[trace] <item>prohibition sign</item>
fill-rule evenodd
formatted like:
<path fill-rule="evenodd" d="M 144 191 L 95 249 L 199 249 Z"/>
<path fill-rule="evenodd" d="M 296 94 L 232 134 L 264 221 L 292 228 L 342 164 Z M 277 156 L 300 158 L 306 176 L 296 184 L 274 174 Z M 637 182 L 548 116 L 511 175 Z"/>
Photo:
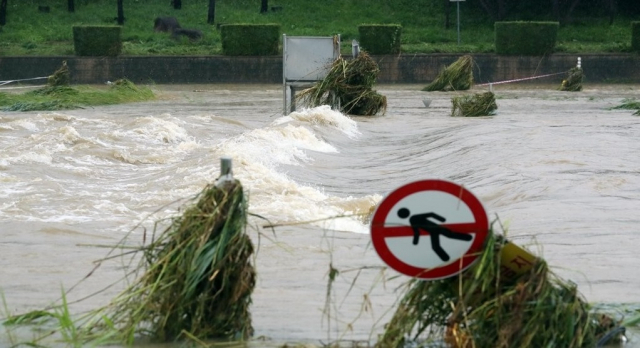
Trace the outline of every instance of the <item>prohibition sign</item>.
<path fill-rule="evenodd" d="M 391 268 L 405 275 L 427 280 L 441 279 L 456 275 L 471 266 L 481 254 L 489 229 L 488 217 L 480 201 L 469 191 L 463 187 L 452 182 L 434 179 L 412 182 L 398 188 L 382 200 L 375 212 L 371 221 L 371 237 L 374 248 L 383 261 Z"/>

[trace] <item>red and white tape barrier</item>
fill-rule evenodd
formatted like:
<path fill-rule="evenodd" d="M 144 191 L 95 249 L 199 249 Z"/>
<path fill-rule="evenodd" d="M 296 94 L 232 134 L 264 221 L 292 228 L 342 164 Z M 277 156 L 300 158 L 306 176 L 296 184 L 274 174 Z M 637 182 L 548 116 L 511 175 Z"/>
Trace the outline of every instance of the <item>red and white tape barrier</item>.
<path fill-rule="evenodd" d="M 561 72 L 559 73 L 547 74 L 530 77 L 501 81 L 488 83 L 478 84 L 475 86 L 488 86 L 508 83 L 517 82 L 536 79 L 541 78 L 558 75 L 565 74 L 568 72 Z"/>

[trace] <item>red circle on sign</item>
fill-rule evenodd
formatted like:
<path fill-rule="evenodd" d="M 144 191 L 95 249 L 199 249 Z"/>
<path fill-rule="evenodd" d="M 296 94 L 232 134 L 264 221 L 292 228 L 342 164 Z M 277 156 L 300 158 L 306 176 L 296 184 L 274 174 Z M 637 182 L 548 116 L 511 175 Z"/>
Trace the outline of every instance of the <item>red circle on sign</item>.
<path fill-rule="evenodd" d="M 475 262 L 482 252 L 489 229 L 488 217 L 484 208 L 479 200 L 467 189 L 452 182 L 434 179 L 413 182 L 398 188 L 389 194 L 379 205 L 375 212 L 371 221 L 371 237 L 374 248 L 383 261 L 390 267 L 403 274 L 421 279 L 434 280 L 453 276 L 465 270 Z M 397 237 L 413 235 L 413 231 L 410 226 L 385 226 L 385 222 L 391 210 L 399 201 L 408 196 L 422 191 L 440 191 L 456 197 L 469 208 L 473 216 L 474 221 L 470 223 L 448 224 L 441 224 L 456 233 L 474 233 L 475 237 L 470 246 L 463 256 L 440 267 L 428 268 L 417 267 L 404 262 L 390 250 L 385 239 L 389 237 Z"/>

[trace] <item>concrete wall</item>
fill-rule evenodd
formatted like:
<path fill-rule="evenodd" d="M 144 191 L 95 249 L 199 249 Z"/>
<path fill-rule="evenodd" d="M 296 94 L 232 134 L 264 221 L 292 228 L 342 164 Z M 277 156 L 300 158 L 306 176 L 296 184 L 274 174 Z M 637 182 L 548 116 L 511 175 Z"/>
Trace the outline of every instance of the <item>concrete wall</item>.
<path fill-rule="evenodd" d="M 135 83 L 182 84 L 239 83 L 282 83 L 282 56 L 256 57 L 202 56 L 126 57 L 107 58 L 103 57 L 69 57 L 0 57 L 0 80 L 24 79 L 52 75 L 66 59 L 69 67 L 73 84 L 101 84 L 124 77 Z M 582 58 L 582 65 L 586 78 L 584 83 L 640 83 L 640 56 L 635 54 L 556 54 L 545 57 L 510 57 L 491 54 L 474 54 L 474 76 L 476 84 L 524 78 L 541 75 L 566 72 L 576 65 L 578 56 Z M 396 56 L 374 56 L 381 70 L 377 83 L 414 83 L 425 84 L 431 82 L 443 68 L 459 58 L 460 54 L 405 54 Z M 559 83 L 565 75 L 558 75 L 553 77 L 530 80 L 525 83 Z M 27 83 L 43 84 L 43 80 L 35 80 Z"/>

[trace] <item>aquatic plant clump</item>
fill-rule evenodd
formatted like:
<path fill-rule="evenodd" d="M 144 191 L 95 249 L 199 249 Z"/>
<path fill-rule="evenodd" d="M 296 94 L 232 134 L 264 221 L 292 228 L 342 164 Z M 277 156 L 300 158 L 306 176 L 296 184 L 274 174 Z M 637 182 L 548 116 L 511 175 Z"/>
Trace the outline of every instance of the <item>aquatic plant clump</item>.
<path fill-rule="evenodd" d="M 377 63 L 365 52 L 361 51 L 357 57 L 348 61 L 340 57 L 332 64 L 326 77 L 311 87 L 304 90 L 296 96 L 296 101 L 310 107 L 316 107 L 322 105 L 328 105 L 346 114 L 359 115 L 375 115 L 380 112 L 385 113 L 387 105 L 386 97 L 372 89 L 376 82 L 379 71 Z"/>
<path fill-rule="evenodd" d="M 458 96 L 452 98 L 452 116 L 476 117 L 479 116 L 488 116 L 494 114 L 498 107 L 497 106 L 494 93 L 490 92 L 481 93 L 472 95 Z"/>
<path fill-rule="evenodd" d="M 473 83 L 473 58 L 469 55 L 464 55 L 453 63 L 442 70 L 434 81 L 422 89 L 422 91 L 452 91 L 469 90 Z"/>
<path fill-rule="evenodd" d="M 582 84 L 584 77 L 583 69 L 576 67 L 570 69 L 567 75 L 566 79 L 563 80 L 560 89 L 562 91 L 582 91 Z"/>
<path fill-rule="evenodd" d="M 257 274 L 250 260 L 255 249 L 245 230 L 247 206 L 241 184 L 236 180 L 222 188 L 211 184 L 201 192 L 197 203 L 185 210 L 182 216 L 174 219 L 169 227 L 143 251 L 143 261 L 139 268 L 144 272 L 139 279 L 112 302 L 106 309 L 106 317 L 118 331 L 122 341 L 137 335 L 144 335 L 163 341 L 194 337 L 201 339 L 212 338 L 245 339 L 251 336 L 253 332 L 249 308 Z"/>
<path fill-rule="evenodd" d="M 434 281 L 423 281 L 414 279 L 406 283 L 407 289 L 385 331 L 376 346 L 380 348 L 387 347 L 402 347 L 411 342 L 444 342 L 446 346 L 459 348 L 474 347 L 519 347 L 526 348 L 549 347 L 594 347 L 600 338 L 617 326 L 616 322 L 607 315 L 594 313 L 578 292 L 576 285 L 554 276 L 543 259 L 538 258 L 529 271 L 510 281 L 503 274 L 504 270 L 501 265 L 501 250 L 507 242 L 502 236 L 490 233 L 484 251 L 475 264 L 458 276 Z"/>

